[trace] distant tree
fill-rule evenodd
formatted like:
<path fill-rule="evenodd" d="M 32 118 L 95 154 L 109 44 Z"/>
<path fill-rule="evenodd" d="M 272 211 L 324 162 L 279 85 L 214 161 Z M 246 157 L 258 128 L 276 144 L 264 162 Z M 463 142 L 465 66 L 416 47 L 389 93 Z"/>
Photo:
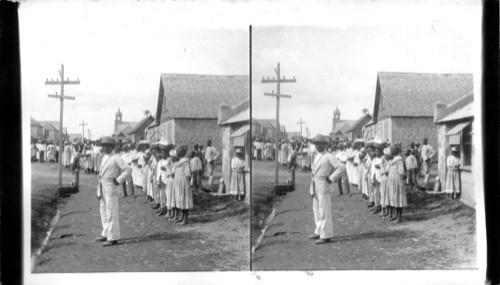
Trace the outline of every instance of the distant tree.
<path fill-rule="evenodd" d="M 148 110 L 144 110 L 143 112 L 146 117 L 150 115 L 152 113 Z"/>
<path fill-rule="evenodd" d="M 369 110 L 367 108 L 363 108 L 361 111 L 363 115 L 369 114 Z"/>

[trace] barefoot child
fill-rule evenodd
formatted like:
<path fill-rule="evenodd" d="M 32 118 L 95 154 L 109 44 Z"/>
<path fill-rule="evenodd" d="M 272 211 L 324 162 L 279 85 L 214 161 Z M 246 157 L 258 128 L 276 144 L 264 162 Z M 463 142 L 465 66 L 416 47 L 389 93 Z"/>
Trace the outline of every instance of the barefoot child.
<path fill-rule="evenodd" d="M 192 185 L 196 191 L 201 187 L 202 163 L 199 157 L 197 156 L 195 151 L 191 151 L 190 154 L 190 168 L 192 175 L 191 182 L 192 180 Z"/>
<path fill-rule="evenodd" d="M 407 156 L 405 162 L 406 167 L 407 171 L 407 181 L 409 185 L 411 190 L 417 190 L 416 180 L 417 162 L 415 155 L 415 151 L 408 148 L 407 152 Z"/>
<path fill-rule="evenodd" d="M 461 164 L 461 161 L 459 157 L 459 148 L 455 146 L 450 149 L 450 154 L 447 158 L 446 162 L 447 170 L 445 188 L 445 192 L 447 193 L 447 197 L 451 197 L 452 199 L 456 199 L 460 193 L 461 187 L 459 172 Z"/>

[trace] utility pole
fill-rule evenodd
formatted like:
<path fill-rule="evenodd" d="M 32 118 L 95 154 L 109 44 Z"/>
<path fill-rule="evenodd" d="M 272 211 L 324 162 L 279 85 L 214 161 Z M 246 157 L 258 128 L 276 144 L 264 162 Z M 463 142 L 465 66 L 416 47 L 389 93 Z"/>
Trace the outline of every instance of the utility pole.
<path fill-rule="evenodd" d="M 91 134 L 91 130 L 89 129 L 87 129 L 88 137 L 90 141 L 92 138 Z"/>
<path fill-rule="evenodd" d="M 300 137 L 302 140 L 302 125 L 306 123 L 306 122 L 302 120 L 302 117 L 299 122 L 296 123 L 299 124 L 300 124 Z"/>
<path fill-rule="evenodd" d="M 265 97 L 266 96 L 276 97 L 276 120 L 275 143 L 275 184 L 278 184 L 278 154 L 277 156 L 278 150 L 278 134 L 280 130 L 279 113 L 280 98 L 286 98 L 290 99 L 291 95 L 280 94 L 280 83 L 296 83 L 295 77 L 292 79 L 286 79 L 284 75 L 281 79 L 280 70 L 280 64 L 278 61 L 275 71 L 277 78 L 276 80 L 274 77 L 271 80 L 268 76 L 266 80 L 263 76 L 261 83 L 277 83 L 277 93 L 274 93 L 274 89 L 271 93 L 264 93 Z"/>
<path fill-rule="evenodd" d="M 65 65 L 61 64 L 61 70 L 59 70 L 59 74 L 61 79 L 56 79 L 56 81 L 46 79 L 45 85 L 61 85 L 61 95 L 56 94 L 54 95 L 48 95 L 48 97 L 60 99 L 60 106 L 59 137 L 59 148 L 58 169 L 59 176 L 58 181 L 58 187 L 62 187 L 62 158 L 63 146 L 62 142 L 63 124 L 63 102 L 65 99 L 70 100 L 75 100 L 75 97 L 71 96 L 64 96 L 64 85 L 75 84 L 80 84 L 79 79 L 71 81 L 68 78 L 64 81 L 64 66 Z"/>
<path fill-rule="evenodd" d="M 308 139 L 310 134 L 309 133 L 309 129 L 310 128 L 306 127 L 306 136 Z"/>
<path fill-rule="evenodd" d="M 84 127 L 87 125 L 89 125 L 83 121 L 85 120 L 82 120 L 82 123 L 78 125 L 81 126 L 82 126 L 82 143 L 84 143 Z"/>

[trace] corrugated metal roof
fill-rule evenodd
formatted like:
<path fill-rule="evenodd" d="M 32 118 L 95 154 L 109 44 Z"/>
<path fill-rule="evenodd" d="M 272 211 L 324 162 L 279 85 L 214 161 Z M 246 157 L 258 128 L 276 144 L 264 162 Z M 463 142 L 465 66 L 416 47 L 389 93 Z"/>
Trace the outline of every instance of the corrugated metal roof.
<path fill-rule="evenodd" d="M 232 134 L 231 137 L 238 137 L 243 135 L 250 130 L 250 125 L 245 125 L 241 127 Z"/>
<path fill-rule="evenodd" d="M 249 121 L 250 117 L 250 112 L 248 108 L 230 118 L 222 123 L 223 124 L 228 124 L 240 122 Z"/>
<path fill-rule="evenodd" d="M 446 133 L 447 136 L 454 135 L 455 135 L 461 131 L 471 123 L 472 122 L 463 122 L 465 123 L 460 123 L 458 124 Z"/>
<path fill-rule="evenodd" d="M 473 103 L 471 103 L 449 114 L 442 119 L 437 122 L 439 123 L 446 122 L 463 119 L 468 118 L 473 118 L 474 116 Z"/>
<path fill-rule="evenodd" d="M 147 124 L 148 127 L 152 121 L 153 123 L 154 119 L 151 115 L 148 115 L 148 116 L 144 118 L 135 125 L 132 130 L 131 133 L 134 133 L 139 129 L 145 125 L 143 124 Z"/>
<path fill-rule="evenodd" d="M 395 116 L 432 117 L 435 103 L 439 101 L 444 102 L 450 102 L 459 98 L 467 94 L 473 94 L 473 74 L 442 74 L 420 73 L 379 72 L 377 78 L 377 87 L 374 110 L 374 116 L 375 120 L 382 117 Z"/>
<path fill-rule="evenodd" d="M 220 104 L 224 103 L 230 105 L 234 105 L 249 98 L 249 76 L 200 75 L 192 74 L 161 74 L 161 81 L 164 98 L 159 98 L 158 103 L 162 104 L 160 121 L 164 121 L 170 118 L 217 118 Z"/>
<path fill-rule="evenodd" d="M 346 130 L 346 132 L 350 132 L 354 129 L 358 127 L 361 123 L 365 121 L 365 119 L 369 118 L 370 120 L 366 120 L 367 124 L 372 118 L 370 114 L 366 114 L 362 116 L 351 125 L 350 128 Z"/>

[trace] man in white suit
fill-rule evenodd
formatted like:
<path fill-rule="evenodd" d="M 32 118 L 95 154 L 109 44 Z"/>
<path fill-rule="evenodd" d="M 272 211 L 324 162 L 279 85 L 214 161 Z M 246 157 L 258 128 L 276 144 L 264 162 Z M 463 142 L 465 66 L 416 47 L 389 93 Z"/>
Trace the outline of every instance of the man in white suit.
<path fill-rule="evenodd" d="M 97 197 L 100 202 L 100 212 L 103 229 L 100 237 L 95 239 L 98 241 L 102 241 L 104 246 L 109 246 L 116 245 L 118 240 L 120 239 L 119 214 L 118 196 L 120 192 L 122 183 L 126 181 L 131 172 L 131 167 L 119 156 L 114 154 L 112 151 L 114 147 L 114 140 L 108 136 L 102 139 L 101 144 L 104 150 L 104 155 L 101 161 L 99 176 L 99 183 L 97 189 Z"/>
<path fill-rule="evenodd" d="M 327 142 L 324 136 L 318 134 L 314 139 L 313 143 L 316 149 L 316 153 L 314 154 L 311 174 L 312 176 L 310 190 L 310 194 L 313 201 L 313 210 L 316 228 L 313 234 L 309 236 L 309 239 L 315 239 L 317 244 L 321 244 L 328 243 L 333 236 L 333 226 L 331 200 L 331 196 L 333 188 L 332 181 L 336 181 L 342 177 L 339 172 L 333 171 L 340 166 L 332 154 L 325 151 L 325 149 Z"/>

